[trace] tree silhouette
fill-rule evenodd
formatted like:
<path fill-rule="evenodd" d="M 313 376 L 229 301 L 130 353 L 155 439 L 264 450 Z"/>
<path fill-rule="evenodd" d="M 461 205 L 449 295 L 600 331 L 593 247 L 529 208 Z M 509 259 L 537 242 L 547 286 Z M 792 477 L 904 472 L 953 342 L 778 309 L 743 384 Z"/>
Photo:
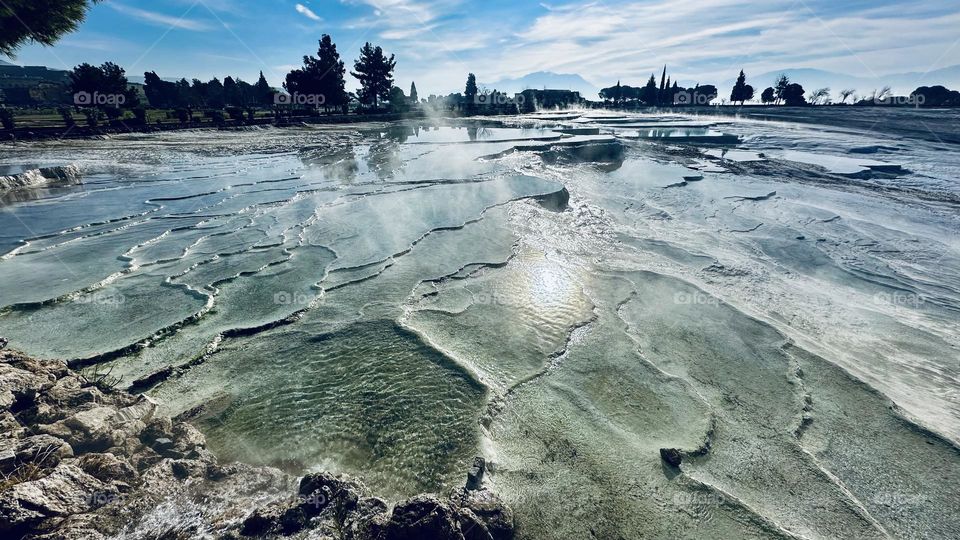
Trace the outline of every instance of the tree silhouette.
<path fill-rule="evenodd" d="M 225 100 L 224 87 L 218 78 L 214 78 L 204 85 L 205 91 L 206 102 L 208 106 L 214 109 L 222 109 L 225 105 Z"/>
<path fill-rule="evenodd" d="M 815 105 L 826 104 L 830 102 L 829 95 L 830 97 L 830 87 L 818 89 L 812 92 L 810 96 L 810 103 Z"/>
<path fill-rule="evenodd" d="M 804 96 L 804 89 L 800 84 L 794 83 L 789 83 L 784 89 L 782 93 L 782 98 L 785 104 L 789 106 L 798 106 L 807 105 L 807 102 Z"/>
<path fill-rule="evenodd" d="M 115 108 L 136 106 L 138 101 L 137 94 L 130 88 L 123 68 L 111 62 L 107 62 L 98 67 L 85 63 L 76 66 L 69 74 L 71 91 L 75 96 L 82 93 L 89 94 L 91 101 L 94 94 L 98 94 L 111 97 L 108 101 L 79 103 L 104 108 L 108 105 Z"/>
<path fill-rule="evenodd" d="M 761 102 L 765 104 L 773 103 L 777 100 L 776 95 L 776 90 L 772 87 L 768 87 L 762 92 L 761 97 Z"/>
<path fill-rule="evenodd" d="M 361 50 L 360 57 L 355 62 L 351 75 L 359 80 L 361 84 L 361 89 L 358 97 L 362 103 L 372 104 L 375 109 L 381 100 L 388 100 L 393 86 L 393 71 L 396 65 L 395 55 L 386 58 L 380 46 L 373 47 L 368 41 Z"/>
<path fill-rule="evenodd" d="M 476 76 L 472 73 L 469 73 L 466 84 L 464 95 L 468 104 L 474 104 L 478 93 L 478 88 L 476 80 Z"/>
<path fill-rule="evenodd" d="M 273 104 L 273 96 L 274 92 L 266 80 L 262 71 L 260 71 L 259 78 L 254 87 L 255 98 L 257 103 L 264 106 L 268 106 Z"/>
<path fill-rule="evenodd" d="M 145 72 L 144 77 L 145 82 L 144 91 L 150 105 L 155 108 L 165 108 L 186 107 L 191 106 L 189 82 L 183 81 L 186 87 L 185 92 L 178 83 L 171 82 L 162 80 L 155 72 Z"/>
<path fill-rule="evenodd" d="M 329 35 L 325 34 L 320 38 L 317 58 L 308 55 L 303 57 L 303 67 L 292 71 L 287 74 L 284 86 L 288 92 L 309 97 L 308 103 L 317 108 L 341 107 L 348 102 L 344 79 L 346 70 L 334 43 Z"/>
<path fill-rule="evenodd" d="M 698 105 L 707 105 L 718 96 L 718 89 L 713 85 L 706 84 L 708 85 L 698 85 L 692 90 L 693 98 L 693 104 Z"/>
<path fill-rule="evenodd" d="M 0 3 L 0 54 L 13 57 L 18 49 L 30 42 L 34 42 L 49 46 L 53 44 L 65 34 L 74 31 L 84 19 L 88 10 L 99 0 L 6 0 Z"/>
<path fill-rule="evenodd" d="M 88 63 L 84 63 L 77 66 L 71 71 L 69 75 L 71 82 L 71 91 L 75 94 L 83 92 L 91 93 L 101 91 L 102 85 L 103 73 L 101 69 Z"/>
<path fill-rule="evenodd" d="M 348 98 L 345 88 L 345 80 L 346 68 L 330 35 L 324 34 L 319 42 L 318 56 L 315 64 L 310 67 L 319 75 L 320 89 L 325 98 L 325 105 L 335 107 L 347 105 Z M 393 65 L 391 64 L 389 69 L 384 76 L 389 80 Z"/>
<path fill-rule="evenodd" d="M 892 95 L 892 91 L 890 86 L 884 86 L 880 91 L 880 92 L 875 95 L 874 102 L 881 103 L 887 101 Z"/>
<path fill-rule="evenodd" d="M 415 104 L 419 103 L 419 98 L 415 82 L 412 81 L 410 91 L 409 100 L 411 104 Z"/>
<path fill-rule="evenodd" d="M 844 89 L 839 94 L 841 98 L 841 103 L 845 103 L 847 99 L 853 95 L 854 95 L 855 91 L 855 89 Z"/>
<path fill-rule="evenodd" d="M 242 102 L 242 98 L 240 88 L 237 82 L 230 76 L 226 76 L 223 82 L 224 94 L 224 100 L 226 105 L 235 106 L 241 106 Z"/>
<path fill-rule="evenodd" d="M 181 78 L 176 84 L 178 105 L 185 108 L 191 108 L 199 105 L 200 99 L 194 88 L 191 85 L 185 78 Z"/>
<path fill-rule="evenodd" d="M 948 89 L 940 85 L 936 85 L 931 87 L 923 86 L 919 87 L 911 93 L 910 97 L 918 106 L 925 107 L 960 107 L 960 92 Z"/>
<path fill-rule="evenodd" d="M 746 84 L 746 77 L 744 72 L 742 69 L 731 92 L 730 102 L 735 102 L 739 101 L 743 106 L 744 101 L 753 99 L 754 95 L 754 88 L 750 85 Z"/>
<path fill-rule="evenodd" d="M 392 112 L 400 113 L 409 110 L 408 99 L 401 88 L 394 86 L 389 93 L 390 108 Z"/>
<path fill-rule="evenodd" d="M 664 65 L 659 88 L 657 94 L 657 104 L 660 105 L 665 99 L 666 90 L 667 86 L 666 79 L 666 65 Z"/>
<path fill-rule="evenodd" d="M 657 102 L 658 94 L 658 90 L 655 77 L 652 73 L 646 84 L 642 89 L 640 95 L 640 99 L 647 105 L 655 105 Z"/>
<path fill-rule="evenodd" d="M 785 101 L 784 93 L 787 87 L 791 84 L 789 78 L 786 74 L 782 74 L 778 76 L 778 77 L 774 86 L 775 90 L 775 95 L 778 102 Z"/>

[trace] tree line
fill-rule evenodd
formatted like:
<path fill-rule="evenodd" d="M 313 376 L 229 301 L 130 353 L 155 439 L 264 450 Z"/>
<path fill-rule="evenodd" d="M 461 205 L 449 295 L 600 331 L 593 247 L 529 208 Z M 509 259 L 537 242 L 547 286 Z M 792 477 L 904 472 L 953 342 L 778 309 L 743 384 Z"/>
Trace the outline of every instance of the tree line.
<path fill-rule="evenodd" d="M 713 85 L 698 85 L 688 88 L 682 87 L 667 74 L 667 68 L 665 65 L 658 85 L 656 77 L 653 73 L 643 87 L 623 86 L 619 80 L 616 85 L 601 89 L 599 96 L 604 102 L 618 107 L 629 106 L 670 106 L 703 105 L 709 104 L 718 94 L 717 88 Z"/>
<path fill-rule="evenodd" d="M 286 105 L 317 109 L 346 111 L 351 100 L 355 99 L 362 105 L 376 110 L 384 101 L 392 104 L 395 109 L 407 104 L 407 96 L 394 83 L 393 75 L 396 65 L 395 56 L 385 54 L 380 46 L 375 46 L 368 42 L 363 46 L 350 74 L 360 82 L 360 89 L 356 94 L 346 91 L 346 67 L 330 35 L 322 34 L 316 56 L 304 55 L 301 67 L 287 73 L 283 82 L 284 94 L 269 86 L 262 72 L 256 84 L 251 85 L 238 78 L 226 77 L 222 83 L 215 78 L 206 83 L 196 80 L 189 84 L 185 79 L 175 83 L 163 80 L 153 72 L 145 73 L 145 92 L 152 106 L 163 108 L 184 107 L 202 107 L 221 108 L 225 106 L 240 107 Z M 410 93 L 416 93 L 414 83 Z"/>
<path fill-rule="evenodd" d="M 765 105 L 781 105 L 792 106 L 846 104 L 861 106 L 880 105 L 893 105 L 927 107 L 960 107 L 960 92 L 940 86 L 920 86 L 907 96 L 895 96 L 889 86 L 860 95 L 853 89 L 844 89 L 838 92 L 836 102 L 832 97 L 830 88 L 819 88 L 808 93 L 801 84 L 794 82 L 785 74 L 780 74 L 773 85 L 760 92 L 759 101 Z M 681 87 L 667 75 L 665 67 L 658 86 L 653 74 L 642 88 L 618 84 L 601 90 L 598 95 L 606 104 L 618 107 L 643 106 L 669 106 L 708 105 L 719 96 L 714 85 L 697 85 L 691 88 Z M 726 102 L 741 105 L 756 98 L 756 89 L 748 83 L 745 72 L 741 70 Z"/>
<path fill-rule="evenodd" d="M 346 111 L 351 100 L 357 100 L 362 106 L 375 109 L 388 102 L 393 110 L 404 110 L 417 99 L 415 82 L 411 87 L 411 98 L 394 85 L 395 55 L 385 55 L 381 47 L 365 43 L 349 74 L 360 82 L 360 89 L 356 94 L 346 91 L 346 67 L 330 36 L 325 34 L 320 38 L 317 56 L 304 55 L 302 67 L 290 71 L 285 78 L 282 92 L 270 86 L 261 70 L 257 83 L 251 84 L 237 77 L 214 78 L 205 82 L 198 79 L 173 81 L 165 80 L 154 71 L 144 72 L 144 94 L 151 107 L 162 109 L 209 109 L 267 107 L 286 105 L 302 108 Z M 108 61 L 100 67 L 82 63 L 70 72 L 70 89 L 75 105 L 98 107 L 110 113 L 112 109 L 132 109 L 142 106 L 136 92 L 131 90 L 124 69 Z M 75 101 L 78 95 L 83 96 L 82 102 Z"/>

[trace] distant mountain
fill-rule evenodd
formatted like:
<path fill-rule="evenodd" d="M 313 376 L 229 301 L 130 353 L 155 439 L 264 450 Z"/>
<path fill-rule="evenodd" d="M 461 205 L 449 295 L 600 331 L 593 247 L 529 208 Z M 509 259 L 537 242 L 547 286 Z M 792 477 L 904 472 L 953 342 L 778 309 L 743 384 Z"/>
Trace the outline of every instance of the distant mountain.
<path fill-rule="evenodd" d="M 777 77 L 782 73 L 787 75 L 791 81 L 799 83 L 808 91 L 829 86 L 835 96 L 840 90 L 850 88 L 856 90 L 859 95 L 868 94 L 889 85 L 897 95 L 907 95 L 920 86 L 942 85 L 952 89 L 960 89 L 960 64 L 924 73 L 918 72 L 899 73 L 869 77 L 855 76 L 811 68 L 797 68 L 772 71 L 757 75 L 747 74 L 748 83 L 754 86 L 758 94 L 765 88 L 773 85 Z M 734 77 L 720 84 L 721 97 L 726 97 L 735 82 Z"/>
<path fill-rule="evenodd" d="M 496 90 L 507 93 L 516 93 L 528 89 L 560 89 L 578 91 L 584 98 L 594 100 L 598 99 L 598 88 L 577 74 L 561 74 L 542 71 L 528 74 L 518 78 L 506 79 L 491 83 L 479 83 L 478 86 L 491 90 Z"/>

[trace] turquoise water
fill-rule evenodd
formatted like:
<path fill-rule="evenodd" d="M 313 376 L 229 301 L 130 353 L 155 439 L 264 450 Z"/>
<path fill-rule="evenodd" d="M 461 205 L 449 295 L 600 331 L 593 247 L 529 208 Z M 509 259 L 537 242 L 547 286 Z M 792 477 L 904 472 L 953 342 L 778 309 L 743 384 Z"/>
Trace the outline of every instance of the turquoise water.
<path fill-rule="evenodd" d="M 542 124 L 600 126 L 605 117 L 569 119 L 523 116 L 461 126 L 408 123 L 317 130 L 305 128 L 119 136 L 110 141 L 74 141 L 16 146 L 5 165 L 78 163 L 84 172 L 85 186 L 7 199 L 0 216 L 0 334 L 28 353 L 102 366 L 154 397 L 172 415 L 205 405 L 194 419 L 220 458 L 277 466 L 296 474 L 321 469 L 361 476 L 374 491 L 391 499 L 457 488 L 476 454 L 491 462 L 490 484 L 516 509 L 519 538 L 836 537 L 948 537 L 960 527 L 954 507 L 960 433 L 960 246 L 951 179 L 960 173 L 960 159 L 930 143 L 891 141 L 860 133 L 744 121 L 709 127 L 664 128 L 671 133 L 740 135 L 751 160 L 728 159 L 669 136 L 661 143 L 635 140 L 636 126 L 608 136 L 564 137 Z M 870 161 L 904 166 L 897 174 L 847 176 L 819 165 L 838 162 L 848 148 L 883 147 Z M 660 460 L 661 447 L 685 451 L 681 471 Z M 647 125 L 650 116 L 617 116 L 618 125 Z M 663 117 L 664 122 L 710 124 L 710 119 Z M 790 161 L 790 149 L 822 157 Z"/>

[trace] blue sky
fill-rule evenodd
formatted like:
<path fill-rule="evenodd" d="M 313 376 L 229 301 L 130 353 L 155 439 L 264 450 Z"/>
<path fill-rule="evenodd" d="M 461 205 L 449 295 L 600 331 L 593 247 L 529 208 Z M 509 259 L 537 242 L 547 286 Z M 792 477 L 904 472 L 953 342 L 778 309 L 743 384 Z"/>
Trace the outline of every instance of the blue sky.
<path fill-rule="evenodd" d="M 299 64 L 302 55 L 315 53 L 320 34 L 331 33 L 349 68 L 363 42 L 370 40 L 398 56 L 397 81 L 404 89 L 415 79 L 421 95 L 457 91 L 470 70 L 482 81 L 495 81 L 537 71 L 577 73 L 598 86 L 613 84 L 618 79 L 638 85 L 666 62 L 678 80 L 716 83 L 733 78 L 741 67 L 753 74 L 787 68 L 812 67 L 865 77 L 910 71 L 923 72 L 960 63 L 960 3 L 943 1 L 835 0 L 765 0 L 757 3 L 740 0 L 682 0 L 529 2 L 510 0 L 107 0 L 95 6 L 79 31 L 68 36 L 54 47 L 25 46 L 14 62 L 68 68 L 80 62 L 115 61 L 136 76 L 153 69 L 164 77 L 210 78 L 234 75 L 253 82 L 261 69 L 271 83 L 279 87 L 285 73 Z"/>

